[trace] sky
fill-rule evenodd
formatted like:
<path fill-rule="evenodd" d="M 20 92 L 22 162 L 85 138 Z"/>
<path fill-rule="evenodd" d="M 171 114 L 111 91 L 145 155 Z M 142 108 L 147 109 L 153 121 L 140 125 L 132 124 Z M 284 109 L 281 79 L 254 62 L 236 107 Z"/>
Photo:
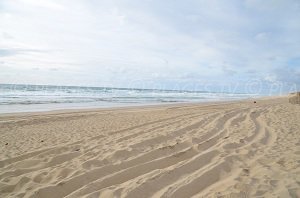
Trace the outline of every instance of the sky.
<path fill-rule="evenodd" d="M 90 86 L 125 87 L 238 92 L 264 92 L 273 93 L 294 91 L 300 88 L 300 0 L 179 0 L 36 0 L 0 0 L 0 83 L 42 84 Z"/>

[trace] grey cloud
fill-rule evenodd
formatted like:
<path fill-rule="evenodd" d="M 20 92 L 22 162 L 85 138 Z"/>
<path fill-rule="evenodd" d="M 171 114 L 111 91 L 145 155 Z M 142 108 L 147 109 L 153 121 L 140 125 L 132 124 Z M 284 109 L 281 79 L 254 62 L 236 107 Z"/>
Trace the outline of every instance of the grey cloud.
<path fill-rule="evenodd" d="M 299 86 L 300 86 L 300 71 L 295 70 L 297 69 L 289 68 L 282 68 L 274 70 L 274 75 L 276 76 L 276 80 L 282 82 L 290 84 L 295 84 Z"/>
<path fill-rule="evenodd" d="M 257 73 L 257 71 L 253 69 L 250 69 L 245 72 L 248 74 L 252 74 L 250 75 L 255 74 Z"/>
<path fill-rule="evenodd" d="M 17 54 L 17 51 L 8 49 L 0 49 L 0 57 L 3 57 L 12 56 Z"/>
<path fill-rule="evenodd" d="M 28 53 L 33 52 L 42 53 L 40 52 L 45 52 L 44 50 L 30 49 L 21 49 L 17 48 L 19 49 L 13 48 L 3 48 L 1 49 L 0 50 L 0 57 L 4 57 L 13 56 L 15 55 Z"/>
<path fill-rule="evenodd" d="M 238 73 L 237 72 L 237 71 L 234 70 L 226 66 L 223 66 L 222 68 L 223 72 L 227 75 L 232 76 Z"/>
<path fill-rule="evenodd" d="M 10 34 L 6 32 L 3 32 L 2 35 L 3 38 L 6 39 L 13 39 L 14 37 Z"/>
<path fill-rule="evenodd" d="M 282 84 L 292 86 L 290 85 L 295 85 L 298 87 L 300 87 L 300 68 L 296 68 L 285 66 L 286 67 L 281 66 L 283 67 L 278 67 L 269 71 L 269 72 L 261 76 L 263 80 L 264 81 L 268 84 Z"/>

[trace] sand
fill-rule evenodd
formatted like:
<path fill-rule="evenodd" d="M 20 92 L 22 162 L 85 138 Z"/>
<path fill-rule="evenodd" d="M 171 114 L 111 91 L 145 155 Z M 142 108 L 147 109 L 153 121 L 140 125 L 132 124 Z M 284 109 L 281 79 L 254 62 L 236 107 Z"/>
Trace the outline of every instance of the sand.
<path fill-rule="evenodd" d="M 22 114 L 4 115 L 0 116 L 0 197 L 39 197 L 43 198 L 80 197 L 207 197 L 300 197 L 300 105 L 290 104 L 287 97 L 262 99 L 256 102 L 246 101 L 211 104 L 197 104 L 98 110 L 68 111 Z"/>
<path fill-rule="evenodd" d="M 289 101 L 291 104 L 300 104 L 300 92 L 296 92 L 298 93 L 294 93 L 290 94 Z"/>

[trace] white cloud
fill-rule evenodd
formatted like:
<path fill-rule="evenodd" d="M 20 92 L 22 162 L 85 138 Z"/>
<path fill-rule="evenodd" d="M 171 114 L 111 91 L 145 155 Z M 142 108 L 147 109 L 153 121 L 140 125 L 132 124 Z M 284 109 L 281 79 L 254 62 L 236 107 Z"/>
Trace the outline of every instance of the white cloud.
<path fill-rule="evenodd" d="M 291 0 L 287 1 L 276 0 L 263 2 L 254 0 L 224 2 L 220 1 L 189 0 L 185 2 L 163 1 L 131 1 L 127 0 L 99 1 L 93 1 L 65 0 L 61 1 L 47 0 L 43 1 L 33 0 L 2 0 L 0 11 L 0 47 L 3 52 L 11 52 L 11 56 L 0 56 L 2 63 L 0 67 L 0 83 L 31 83 L 93 85 L 98 86 L 122 86 L 139 85 L 135 83 L 128 83 L 135 79 L 151 81 L 158 85 L 165 84 L 172 87 L 172 82 L 184 85 L 188 81 L 192 83 L 211 83 L 220 84 L 239 80 L 248 81 L 253 78 L 271 82 L 265 77 L 277 75 L 277 71 L 286 67 L 299 67 L 299 65 L 289 65 L 289 60 L 300 56 L 300 9 L 299 2 Z M 20 72 L 24 73 L 22 77 L 16 77 Z M 277 78 L 287 82 L 289 78 Z M 40 69 L 32 72 L 32 68 Z M 46 71 L 55 72 L 55 75 Z"/>
<path fill-rule="evenodd" d="M 62 10 L 65 8 L 62 5 L 57 2 L 50 0 L 45 1 L 35 0 L 20 0 L 16 2 L 19 3 L 23 3 L 24 5 L 28 5 L 36 7 L 45 8 L 47 8 L 57 10 Z"/>

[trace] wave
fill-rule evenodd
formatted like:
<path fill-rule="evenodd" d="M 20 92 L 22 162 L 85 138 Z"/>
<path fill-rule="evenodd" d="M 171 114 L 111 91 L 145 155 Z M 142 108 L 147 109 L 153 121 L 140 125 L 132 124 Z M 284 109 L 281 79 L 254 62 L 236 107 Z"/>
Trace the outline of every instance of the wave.
<path fill-rule="evenodd" d="M 257 96 L 252 94 L 234 93 L 221 93 L 201 91 L 170 90 L 148 89 L 117 88 L 99 87 L 86 87 L 64 86 L 27 85 L 7 85 L 0 84 L 0 106 L 17 105 L 24 105 L 57 104 L 71 104 L 75 103 L 82 104 L 91 104 L 89 103 L 98 104 L 110 103 L 127 104 L 168 103 L 189 102 L 200 102 L 216 100 L 231 100 L 247 98 Z"/>

